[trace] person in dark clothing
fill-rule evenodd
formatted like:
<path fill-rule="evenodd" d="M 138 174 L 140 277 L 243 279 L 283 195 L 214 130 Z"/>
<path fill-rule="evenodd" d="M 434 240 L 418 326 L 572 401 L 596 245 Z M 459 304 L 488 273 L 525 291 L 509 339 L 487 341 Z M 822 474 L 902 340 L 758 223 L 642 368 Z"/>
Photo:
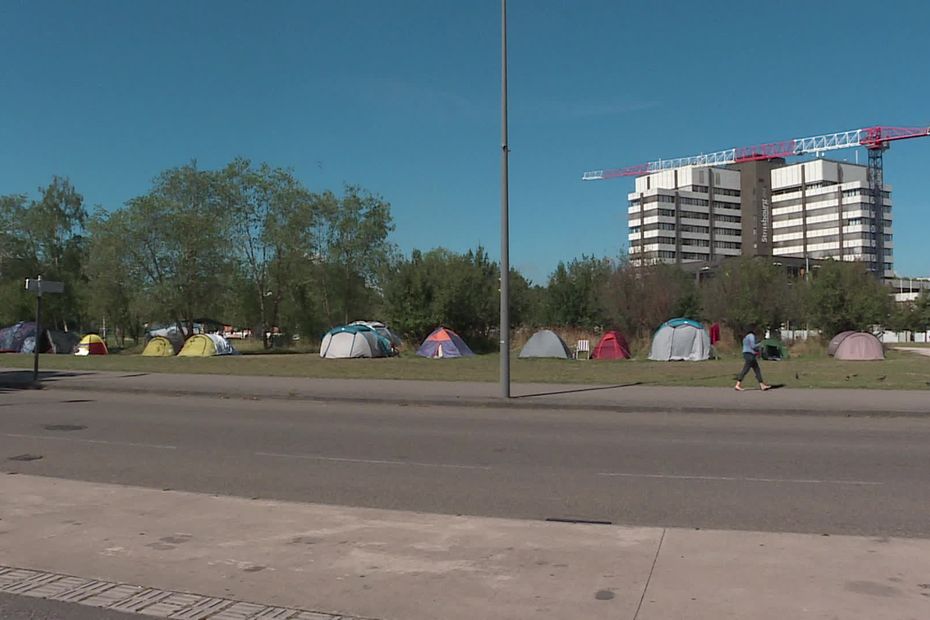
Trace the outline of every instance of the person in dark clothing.
<path fill-rule="evenodd" d="M 742 353 L 744 361 L 744 365 L 737 377 L 735 390 L 740 391 L 745 390 L 740 384 L 749 371 L 752 369 L 760 386 L 760 389 L 764 391 L 770 389 L 770 386 L 764 382 L 758 361 L 757 354 L 761 347 L 761 343 L 757 342 L 755 335 L 755 328 L 751 327 L 742 342 Z"/>

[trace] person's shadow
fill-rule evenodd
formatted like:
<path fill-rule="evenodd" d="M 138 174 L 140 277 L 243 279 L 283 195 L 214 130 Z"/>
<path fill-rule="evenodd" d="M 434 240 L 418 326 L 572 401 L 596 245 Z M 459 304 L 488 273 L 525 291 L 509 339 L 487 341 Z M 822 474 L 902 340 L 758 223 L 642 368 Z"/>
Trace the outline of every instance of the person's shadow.
<path fill-rule="evenodd" d="M 589 387 L 536 393 L 519 395 L 513 396 L 513 398 L 528 398 L 542 396 L 548 396 L 596 391 L 617 389 L 621 388 L 634 386 L 643 384 L 641 382 L 633 382 L 633 383 L 603 386 Z"/>

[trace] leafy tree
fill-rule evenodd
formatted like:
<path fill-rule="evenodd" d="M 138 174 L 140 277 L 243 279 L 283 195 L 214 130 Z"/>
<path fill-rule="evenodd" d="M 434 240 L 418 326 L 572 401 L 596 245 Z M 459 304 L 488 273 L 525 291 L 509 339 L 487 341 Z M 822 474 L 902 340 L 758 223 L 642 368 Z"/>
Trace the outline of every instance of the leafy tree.
<path fill-rule="evenodd" d="M 351 317 L 367 315 L 375 305 L 374 300 L 381 285 L 380 278 L 397 251 L 387 238 L 394 229 L 389 202 L 356 186 L 346 186 L 342 198 L 325 191 L 318 203 L 323 215 L 318 220 L 318 244 L 312 256 L 323 299 L 324 311 L 331 321 L 350 321 Z"/>
<path fill-rule="evenodd" d="M 930 289 L 924 289 L 913 304 L 914 321 L 913 325 L 915 330 L 920 331 L 930 331 Z"/>
<path fill-rule="evenodd" d="M 785 322 L 792 319 L 797 313 L 793 283 L 784 270 L 773 264 L 771 260 L 763 257 L 748 258 L 733 258 L 724 262 L 718 272 L 706 281 L 703 292 L 705 312 L 708 317 L 721 321 L 732 329 L 736 335 L 745 333 L 747 328 L 754 325 L 763 330 L 768 329 L 777 330 Z"/>
<path fill-rule="evenodd" d="M 65 282 L 65 294 L 47 297 L 43 323 L 67 328 L 80 323 L 82 316 L 83 265 L 85 249 L 84 227 L 86 216 L 82 197 L 68 179 L 54 176 L 48 186 L 39 189 L 40 199 L 26 202 L 26 196 L 18 195 L 0 197 L 0 275 L 6 303 L 2 312 L 7 320 L 20 320 L 31 315 L 32 298 L 23 291 L 23 278 L 40 276 L 48 280 L 59 280 Z"/>
<path fill-rule="evenodd" d="M 259 327 L 267 347 L 272 344 L 264 335 L 270 333 L 273 326 L 279 326 L 282 306 L 300 274 L 308 249 L 318 245 L 314 236 L 321 214 L 318 199 L 310 194 L 288 170 L 272 168 L 265 163 L 255 168 L 249 160 L 239 158 L 231 163 L 216 176 L 217 190 L 231 227 L 231 248 L 235 252 L 241 280 L 236 288 L 241 314 L 247 324 Z"/>
<path fill-rule="evenodd" d="M 590 328 L 604 325 L 608 320 L 608 313 L 602 296 L 603 286 L 611 271 L 610 261 L 582 255 L 582 259 L 574 259 L 567 264 L 560 262 L 549 279 L 547 290 L 547 316 L 549 324 Z"/>
<path fill-rule="evenodd" d="M 809 289 L 807 304 L 812 325 L 820 329 L 825 337 L 830 337 L 844 330 L 869 330 L 873 325 L 885 323 L 891 312 L 891 297 L 887 288 L 879 281 L 860 263 L 826 261 L 817 272 Z"/>
<path fill-rule="evenodd" d="M 662 264 L 635 266 L 624 259 L 614 264 L 603 290 L 609 323 L 629 335 L 647 335 L 671 317 L 681 317 L 700 318 L 702 313 L 700 299 L 694 281 L 694 276 L 685 272 L 675 265 Z"/>

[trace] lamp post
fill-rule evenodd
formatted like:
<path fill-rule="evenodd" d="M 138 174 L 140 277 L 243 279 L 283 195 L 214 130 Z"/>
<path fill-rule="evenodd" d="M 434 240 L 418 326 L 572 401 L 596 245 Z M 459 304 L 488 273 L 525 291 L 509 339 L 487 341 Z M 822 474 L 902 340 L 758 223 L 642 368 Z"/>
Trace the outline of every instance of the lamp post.
<path fill-rule="evenodd" d="M 501 245 L 500 278 L 500 371 L 501 396 L 505 399 L 510 399 L 510 352 L 509 311 L 509 192 L 508 159 L 509 154 L 507 116 L 507 51 L 506 0 L 501 0 L 501 7 L 501 127 L 501 139 L 502 143 L 501 160 Z"/>

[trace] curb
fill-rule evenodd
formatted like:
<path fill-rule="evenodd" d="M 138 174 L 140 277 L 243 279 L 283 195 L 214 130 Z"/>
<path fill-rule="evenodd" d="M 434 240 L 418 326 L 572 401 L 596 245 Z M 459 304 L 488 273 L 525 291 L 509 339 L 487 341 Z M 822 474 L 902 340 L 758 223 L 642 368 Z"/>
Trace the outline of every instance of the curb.
<path fill-rule="evenodd" d="M 618 404 L 552 402 L 534 401 L 532 396 L 514 397 L 509 400 L 490 398 L 455 398 L 449 400 L 396 397 L 379 398 L 345 395 L 346 396 L 241 392 L 214 392 L 199 390 L 165 389 L 120 386 L 119 392 L 129 394 L 153 394 L 225 399 L 289 401 L 296 402 L 371 404 L 422 407 L 464 407 L 490 409 L 499 409 L 565 411 L 596 411 L 620 413 L 659 413 L 732 415 L 752 413 L 757 415 L 786 416 L 864 418 L 930 418 L 930 411 L 896 410 L 836 410 L 814 409 L 763 409 L 749 410 L 745 408 L 722 406 L 656 405 L 633 406 Z M 107 391 L 107 386 L 96 384 L 66 384 L 51 382 L 37 386 L 30 384 L 0 384 L 0 388 L 87 391 L 96 392 Z"/>

